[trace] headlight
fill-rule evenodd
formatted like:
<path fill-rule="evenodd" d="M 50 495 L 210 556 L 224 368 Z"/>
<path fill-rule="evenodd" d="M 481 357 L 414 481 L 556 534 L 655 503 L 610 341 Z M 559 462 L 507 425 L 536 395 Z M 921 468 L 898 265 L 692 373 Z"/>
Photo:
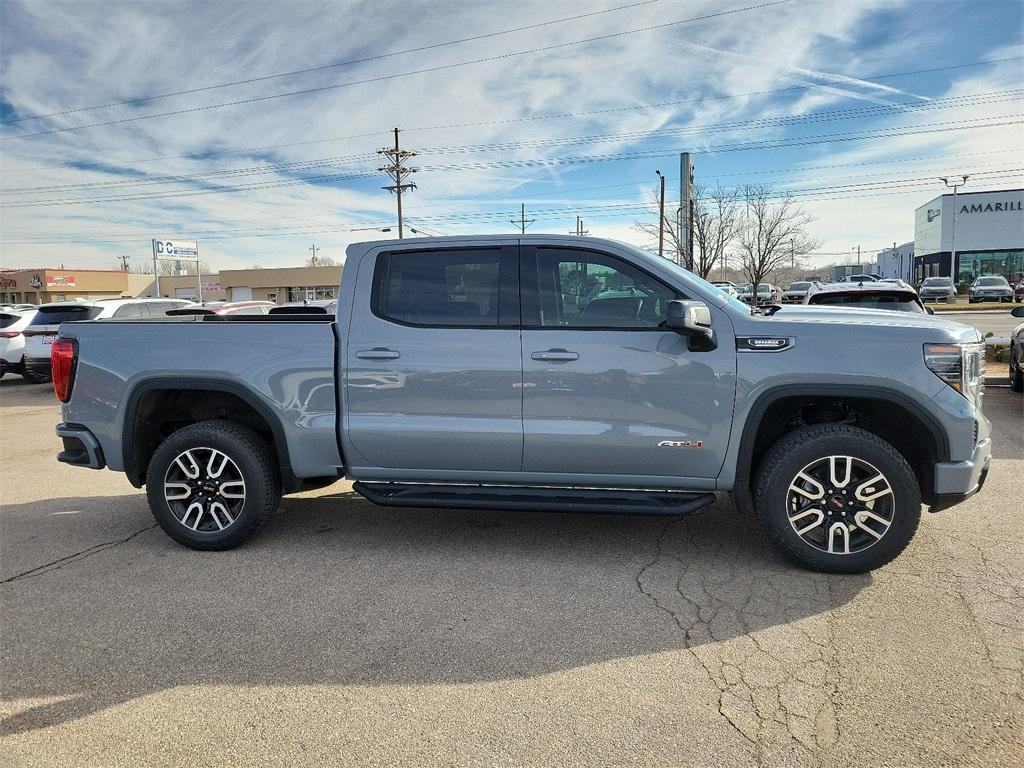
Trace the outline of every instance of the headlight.
<path fill-rule="evenodd" d="M 940 378 L 963 395 L 980 409 L 984 390 L 984 380 L 982 372 L 982 364 L 984 352 L 984 345 L 979 342 L 966 344 L 924 344 L 924 359 L 928 368 Z"/>

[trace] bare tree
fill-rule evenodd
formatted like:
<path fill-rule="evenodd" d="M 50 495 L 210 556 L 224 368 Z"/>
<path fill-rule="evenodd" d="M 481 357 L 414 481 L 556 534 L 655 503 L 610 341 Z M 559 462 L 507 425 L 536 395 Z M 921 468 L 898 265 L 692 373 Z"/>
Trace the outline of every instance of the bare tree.
<path fill-rule="evenodd" d="M 739 233 L 740 215 L 740 193 L 717 186 L 713 189 L 698 184 L 693 186 L 693 269 L 702 277 L 707 278 L 716 265 L 720 263 Z M 674 260 L 686 252 L 677 219 L 666 211 L 664 226 L 666 253 Z M 659 236 L 659 224 L 657 212 L 654 222 L 635 220 L 634 228 L 656 243 Z M 658 197 L 652 194 L 652 200 L 656 212 L 659 205 Z"/>
<path fill-rule="evenodd" d="M 158 274 L 162 276 L 197 275 L 197 266 L 195 261 L 161 259 L 156 262 Z M 135 274 L 153 274 L 153 260 L 142 260 L 141 262 L 130 264 L 128 268 L 129 272 Z M 211 274 L 209 264 L 200 261 L 199 268 L 200 274 Z"/>
<path fill-rule="evenodd" d="M 745 275 L 753 285 L 753 304 L 755 306 L 758 286 L 766 276 L 793 262 L 796 257 L 809 253 L 819 246 L 818 242 L 809 235 L 806 229 L 814 220 L 789 194 L 777 196 L 770 185 L 747 185 L 742 189 L 743 210 L 740 216 L 740 228 L 737 244 L 741 267 Z"/>
<path fill-rule="evenodd" d="M 724 189 L 718 184 L 713 190 L 696 183 L 693 188 L 693 220 L 694 270 L 703 278 L 708 278 L 714 267 L 724 259 L 726 253 L 740 233 L 740 196 L 738 191 Z"/>
<path fill-rule="evenodd" d="M 310 267 L 334 266 L 338 266 L 341 264 L 335 259 L 328 256 L 317 256 L 315 257 L 311 256 L 305 260 L 305 266 Z"/>

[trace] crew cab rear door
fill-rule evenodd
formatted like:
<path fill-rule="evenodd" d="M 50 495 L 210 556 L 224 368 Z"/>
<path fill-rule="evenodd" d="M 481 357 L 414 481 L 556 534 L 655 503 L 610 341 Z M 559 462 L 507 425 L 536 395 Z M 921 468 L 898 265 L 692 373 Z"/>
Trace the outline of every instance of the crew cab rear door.
<path fill-rule="evenodd" d="M 713 350 L 692 350 L 687 338 L 661 326 L 669 300 L 693 299 L 624 257 L 589 247 L 562 245 L 529 245 L 524 241 L 521 251 L 524 386 L 524 472 L 542 474 L 552 483 L 638 485 L 659 477 L 658 485 L 694 486 L 693 478 L 712 482 L 722 466 L 730 435 L 735 381 L 735 350 L 731 324 L 723 317 L 712 317 L 719 345 Z"/>
<path fill-rule="evenodd" d="M 439 472 L 517 472 L 522 465 L 522 380 L 517 259 L 519 245 L 514 241 L 460 247 L 395 249 L 361 259 L 344 357 L 344 449 L 352 477 L 384 476 L 387 471 L 429 470 L 431 477 L 440 477 Z M 359 472 L 360 467 L 379 470 Z"/>

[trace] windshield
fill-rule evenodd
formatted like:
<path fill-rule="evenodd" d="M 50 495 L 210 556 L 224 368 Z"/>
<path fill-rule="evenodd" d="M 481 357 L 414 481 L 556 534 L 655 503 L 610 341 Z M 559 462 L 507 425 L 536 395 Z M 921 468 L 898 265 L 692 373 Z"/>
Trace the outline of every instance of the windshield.
<path fill-rule="evenodd" d="M 855 293 L 820 293 L 812 295 L 809 303 L 816 305 L 834 305 L 856 308 L 891 310 L 922 313 L 924 311 L 914 298 L 909 293 L 895 292 L 881 294 L 865 292 Z"/>
<path fill-rule="evenodd" d="M 794 282 L 788 286 L 787 290 L 794 291 L 798 291 L 807 290 L 810 286 L 810 282 Z"/>
<path fill-rule="evenodd" d="M 978 278 L 975 283 L 976 286 L 1008 286 L 1008 282 L 1004 278 L 998 277 L 985 277 L 981 278 Z"/>
<path fill-rule="evenodd" d="M 931 278 L 926 278 L 923 283 L 923 286 L 941 286 L 946 287 L 952 285 L 952 278 L 948 277 L 933 277 Z"/>

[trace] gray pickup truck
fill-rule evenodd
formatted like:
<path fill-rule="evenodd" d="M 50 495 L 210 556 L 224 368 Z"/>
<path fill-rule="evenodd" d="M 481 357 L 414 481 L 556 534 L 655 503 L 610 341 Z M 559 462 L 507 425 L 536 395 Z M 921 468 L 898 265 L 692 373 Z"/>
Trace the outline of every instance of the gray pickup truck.
<path fill-rule="evenodd" d="M 64 324 L 52 352 L 54 387 L 63 404 L 61 462 L 124 472 L 135 487 L 146 486 L 152 513 L 171 538 L 196 549 L 225 549 L 241 543 L 276 511 L 281 495 L 350 478 L 357 492 L 380 505 L 682 514 L 712 503 L 716 491 L 730 491 L 739 509 L 756 513 L 772 539 L 800 565 L 828 572 L 864 572 L 900 554 L 918 527 L 922 503 L 940 511 L 976 492 L 985 481 L 991 454 L 989 423 L 982 414 L 981 343 L 976 330 L 924 314 L 809 307 L 753 309 L 672 263 L 617 242 L 579 237 L 483 236 L 362 243 L 349 247 L 335 316 L 294 314 Z"/>

